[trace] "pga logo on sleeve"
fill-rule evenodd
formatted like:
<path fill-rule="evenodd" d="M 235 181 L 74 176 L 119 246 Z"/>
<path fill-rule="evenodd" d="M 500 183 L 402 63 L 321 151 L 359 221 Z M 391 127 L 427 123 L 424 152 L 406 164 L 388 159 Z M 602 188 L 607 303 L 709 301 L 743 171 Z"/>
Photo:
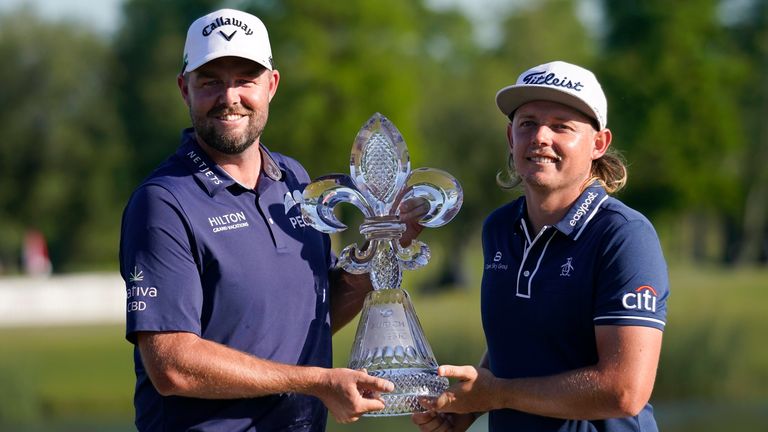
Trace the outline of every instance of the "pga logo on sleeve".
<path fill-rule="evenodd" d="M 639 310 L 651 312 L 656 312 L 657 298 L 657 293 L 653 287 L 646 285 L 637 288 L 632 292 L 625 294 L 622 299 L 622 304 L 626 310 Z"/>

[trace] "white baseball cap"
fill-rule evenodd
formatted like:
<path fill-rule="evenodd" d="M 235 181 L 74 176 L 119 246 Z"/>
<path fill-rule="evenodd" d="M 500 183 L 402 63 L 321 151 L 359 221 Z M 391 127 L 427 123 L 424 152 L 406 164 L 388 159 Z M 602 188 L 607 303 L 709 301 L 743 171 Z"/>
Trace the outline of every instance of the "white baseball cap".
<path fill-rule="evenodd" d="M 522 73 L 518 78 L 515 84 L 501 89 L 496 95 L 496 102 L 499 108 L 505 115 L 510 116 L 517 108 L 526 103 L 537 100 L 553 101 L 569 106 L 596 120 L 600 130 L 607 126 L 607 101 L 604 93 L 594 74 L 590 71 L 579 66 L 561 61 L 555 61 L 534 67 Z"/>
<path fill-rule="evenodd" d="M 196 69 L 206 63 L 217 58 L 228 56 L 240 57 L 251 60 L 264 66 L 269 70 L 273 69 L 272 55 L 267 30 L 260 19 L 248 13 L 232 9 L 220 9 L 198 19 L 191 24 L 188 30 L 184 51 L 182 74 Z"/>

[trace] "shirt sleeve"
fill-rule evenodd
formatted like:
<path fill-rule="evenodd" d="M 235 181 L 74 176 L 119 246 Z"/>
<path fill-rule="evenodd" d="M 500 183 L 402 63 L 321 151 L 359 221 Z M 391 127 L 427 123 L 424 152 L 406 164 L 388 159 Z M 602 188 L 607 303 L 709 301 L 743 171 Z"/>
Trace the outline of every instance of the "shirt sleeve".
<path fill-rule="evenodd" d="M 600 254 L 596 276 L 597 289 L 595 301 L 594 321 L 595 325 L 619 325 L 642 326 L 664 329 L 666 322 L 666 304 L 669 293 L 668 271 L 659 242 L 658 237 L 650 222 L 644 219 L 637 219 L 619 225 L 617 229 L 608 233 Z"/>
<path fill-rule="evenodd" d="M 184 331 L 200 335 L 203 294 L 199 272 L 192 250 L 193 235 L 187 219 L 175 198 L 169 191 L 158 185 L 142 186 L 135 192 L 124 211 L 120 247 L 120 264 L 121 274 L 126 284 L 126 338 L 135 344 L 135 333 L 142 331 Z"/>

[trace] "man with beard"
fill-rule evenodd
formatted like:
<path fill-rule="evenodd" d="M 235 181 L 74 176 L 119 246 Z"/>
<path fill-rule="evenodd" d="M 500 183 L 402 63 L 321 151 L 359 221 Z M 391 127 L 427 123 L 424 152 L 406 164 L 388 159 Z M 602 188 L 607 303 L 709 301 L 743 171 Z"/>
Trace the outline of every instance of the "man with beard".
<path fill-rule="evenodd" d="M 331 368 L 331 334 L 351 320 L 360 309 L 365 295 L 371 288 L 367 276 L 354 276 L 336 269 L 329 238 L 304 224 L 297 201 L 310 177 L 297 161 L 269 150 L 259 141 L 267 120 L 269 103 L 277 91 L 280 75 L 273 67 L 267 30 L 256 16 L 226 8 L 201 17 L 189 27 L 184 53 L 184 66 L 177 80 L 184 101 L 189 108 L 193 128 L 183 131 L 180 148 L 154 171 L 132 195 L 123 215 L 119 265 L 127 288 L 127 339 L 134 344 L 136 427 L 141 431 L 323 431 L 328 408 L 338 422 L 352 422 L 364 413 L 384 408 L 378 394 L 392 390 L 392 383 L 356 370 Z M 403 205 L 400 217 L 410 222 L 402 240 L 405 245 L 419 233 L 417 220 L 425 210 L 414 202 Z"/>

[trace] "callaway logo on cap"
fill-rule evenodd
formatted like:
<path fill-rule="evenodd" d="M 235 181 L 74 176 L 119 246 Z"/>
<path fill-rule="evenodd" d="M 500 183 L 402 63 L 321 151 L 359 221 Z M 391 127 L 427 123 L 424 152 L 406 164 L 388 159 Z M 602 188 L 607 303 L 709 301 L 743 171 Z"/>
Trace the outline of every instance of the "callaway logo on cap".
<path fill-rule="evenodd" d="M 496 96 L 497 105 L 504 114 L 508 116 L 523 104 L 537 100 L 551 101 L 563 104 L 574 108 L 596 120 L 600 130 L 607 126 L 607 101 L 602 89 L 594 74 L 588 70 L 576 65 L 560 61 L 555 61 L 531 68 L 520 75 L 515 84 L 501 89 Z"/>
<path fill-rule="evenodd" d="M 273 69 L 272 56 L 267 30 L 261 20 L 255 16 L 241 11 L 230 9 L 222 9 L 203 16 L 192 23 L 188 30 L 184 51 L 184 66 L 182 70 L 182 74 L 196 69 L 206 63 L 217 58 L 228 56 L 240 57 L 254 61 L 271 70 Z"/>

